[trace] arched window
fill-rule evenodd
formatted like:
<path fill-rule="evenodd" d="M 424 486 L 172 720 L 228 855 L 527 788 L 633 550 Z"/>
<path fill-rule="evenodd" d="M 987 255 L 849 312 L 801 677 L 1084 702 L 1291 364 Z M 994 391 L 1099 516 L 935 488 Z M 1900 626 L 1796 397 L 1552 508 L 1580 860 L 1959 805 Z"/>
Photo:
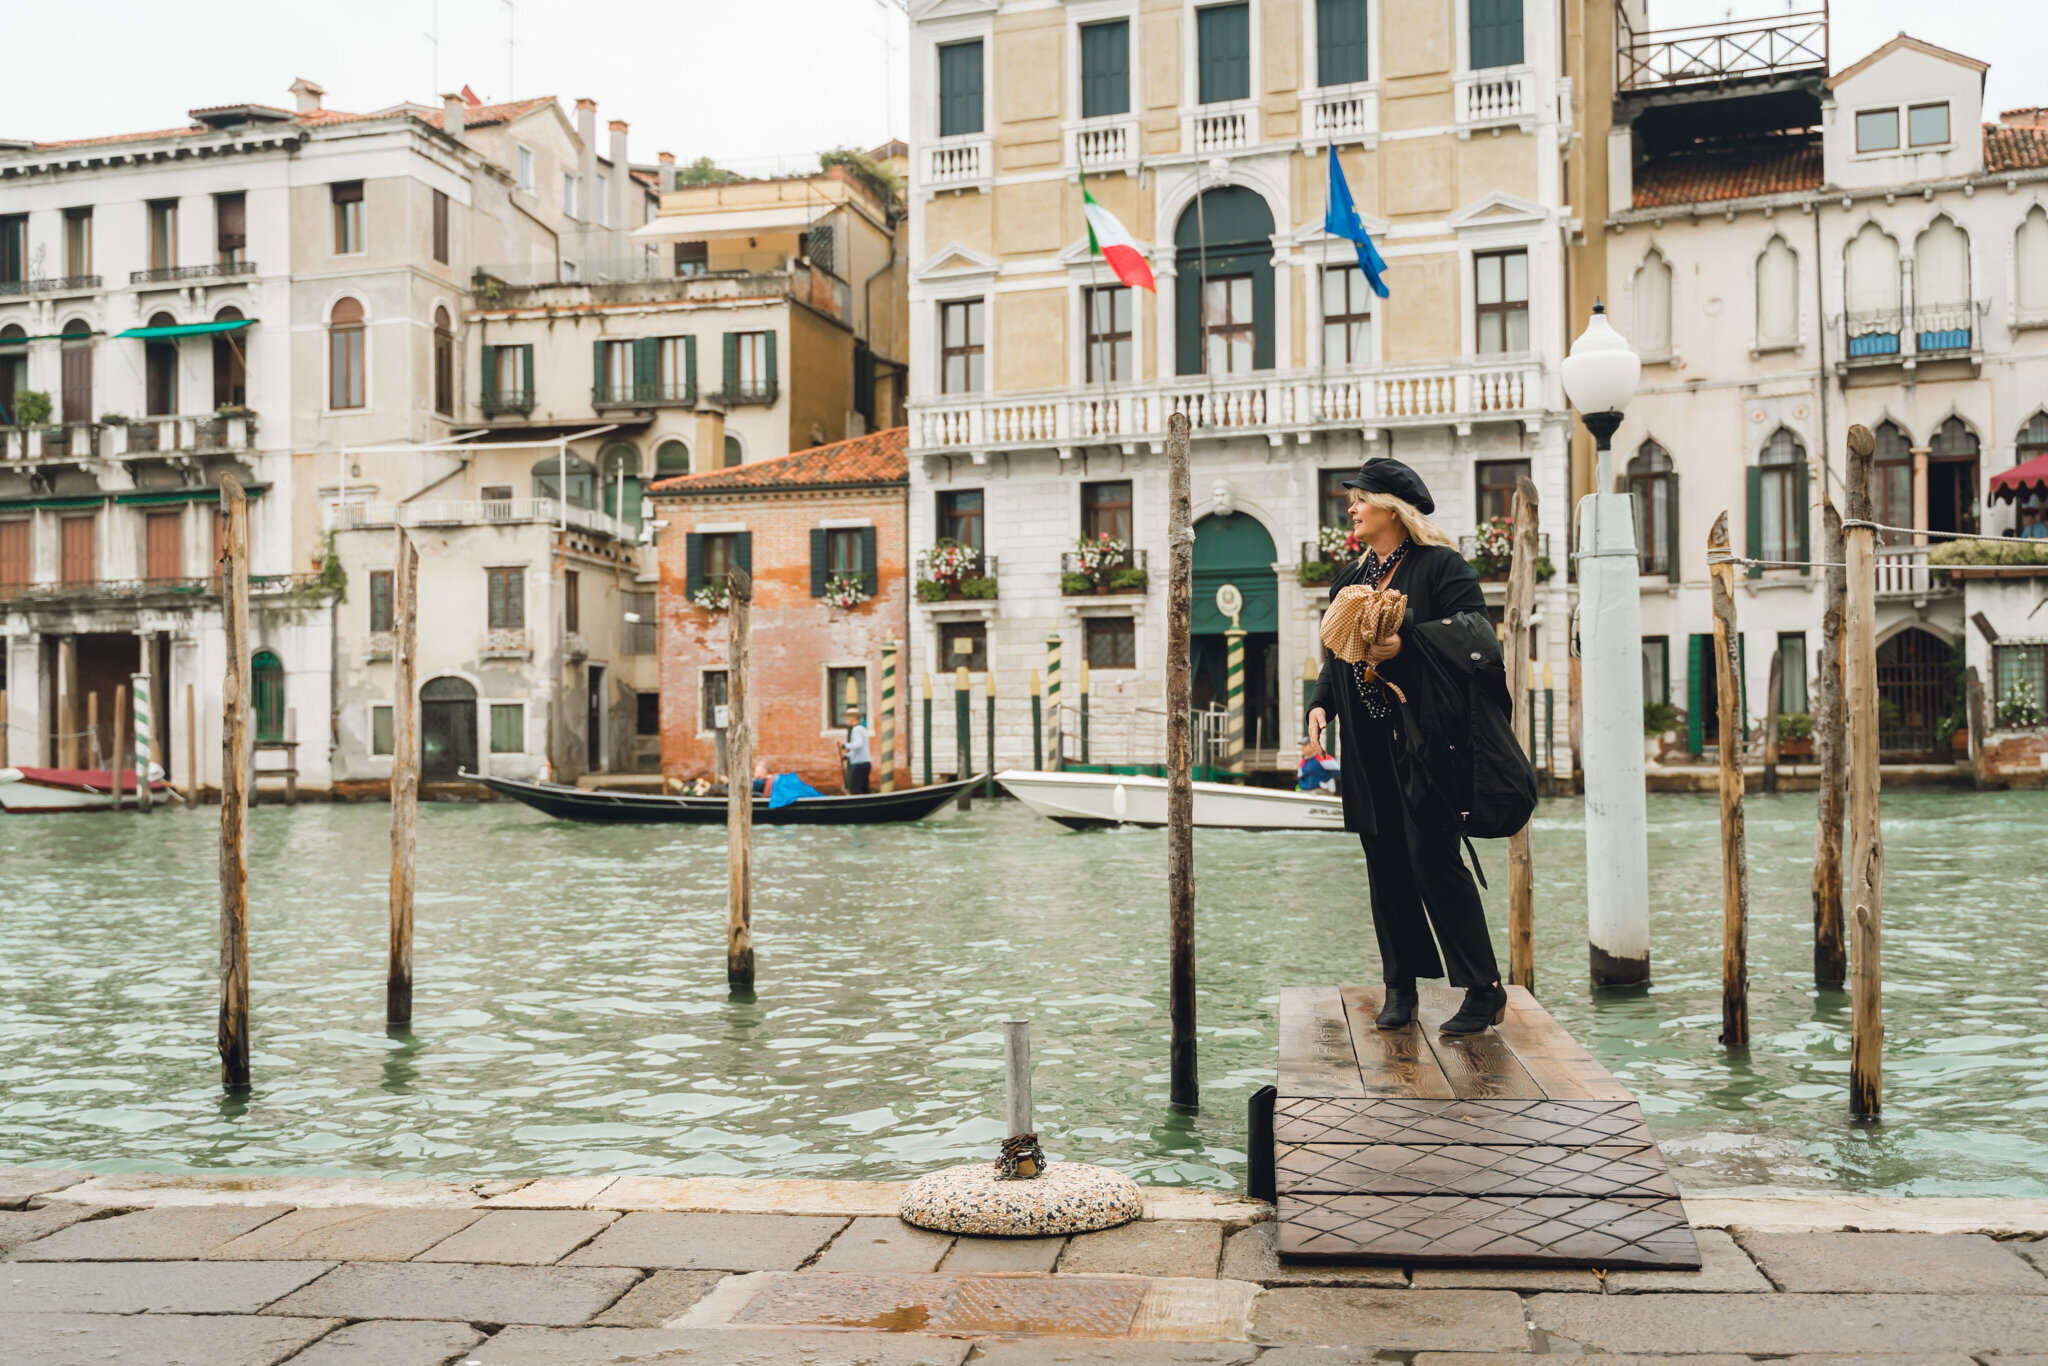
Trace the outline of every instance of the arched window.
<path fill-rule="evenodd" d="M 2014 241 L 2014 304 L 2020 320 L 2048 321 L 2048 212 L 2038 203 L 2028 211 L 2016 233 Z"/>
<path fill-rule="evenodd" d="M 213 404 L 215 409 L 245 407 L 247 402 L 246 356 L 243 350 L 245 330 L 216 333 L 212 340 L 213 382 Z M 220 309 L 215 316 L 215 321 L 239 321 L 245 316 L 238 308 L 228 306 Z"/>
<path fill-rule="evenodd" d="M 1846 300 L 1845 328 L 1849 358 L 1898 354 L 1901 325 L 1900 257 L 1896 241 L 1873 222 L 1866 222 L 1845 248 Z"/>
<path fill-rule="evenodd" d="M 1756 261 L 1756 346 L 1758 350 L 1795 345 L 1798 341 L 1798 309 L 1797 256 L 1781 236 L 1774 235 Z"/>
<path fill-rule="evenodd" d="M 285 674 L 281 659 L 270 650 L 258 650 L 251 661 L 251 698 L 258 741 L 272 742 L 284 740 L 285 698 Z"/>
<path fill-rule="evenodd" d="M 1679 521 L 1676 472 L 1668 452 L 1655 440 L 1645 440 L 1625 470 L 1627 490 L 1632 496 L 1641 573 L 1664 574 L 1676 583 L 1678 576 L 1677 536 Z"/>
<path fill-rule="evenodd" d="M 685 442 L 672 439 L 661 442 L 655 453 L 655 473 L 658 478 L 689 474 L 690 470 L 690 454 Z"/>
<path fill-rule="evenodd" d="M 1872 488 L 1874 519 L 1880 523 L 1895 526 L 1910 526 L 1912 522 L 1912 461 L 1911 440 L 1896 423 L 1885 421 L 1874 432 L 1875 443 Z M 1904 533 L 1879 532 L 1878 544 L 1892 546 L 1905 544 L 1910 538 Z"/>
<path fill-rule="evenodd" d="M 27 387 L 26 371 L 27 361 L 27 333 L 20 324 L 10 323 L 0 328 L 0 425 L 18 425 L 18 419 L 15 412 L 15 398 L 18 391 Z"/>
<path fill-rule="evenodd" d="M 1668 356 L 1672 349 L 1671 319 L 1672 311 L 1672 273 L 1661 252 L 1653 248 L 1645 257 L 1635 273 L 1633 291 L 1634 335 L 1631 340 L 1642 357 L 1650 359 Z"/>
<path fill-rule="evenodd" d="M 74 319 L 64 325 L 60 344 L 62 421 L 66 423 L 84 423 L 93 421 L 93 339 L 90 324 L 82 319 Z"/>
<path fill-rule="evenodd" d="M 1914 278 L 1916 346 L 1920 352 L 1968 350 L 1972 343 L 1973 331 L 1968 238 L 1947 215 L 1937 217 L 1916 241 Z"/>
<path fill-rule="evenodd" d="M 740 466 L 744 459 L 742 447 L 739 438 L 728 433 L 724 440 L 724 466 L 729 468 Z"/>
<path fill-rule="evenodd" d="M 1175 231 L 1176 371 L 1180 374 L 1235 374 L 1274 368 L 1273 217 L 1263 198 L 1248 188 L 1228 186 L 1207 191 L 1182 212 Z"/>
<path fill-rule="evenodd" d="M 363 305 L 355 298 L 342 298 L 331 309 L 329 328 L 330 378 L 329 408 L 334 409 L 353 409 L 365 406 L 365 334 Z"/>
<path fill-rule="evenodd" d="M 586 509 L 593 508 L 597 471 L 590 462 L 572 454 L 564 460 L 551 455 L 535 463 L 532 468 L 534 497 L 544 499 L 558 499 L 563 497 L 564 479 L 566 475 L 566 500 L 570 506 Z"/>
<path fill-rule="evenodd" d="M 178 410 L 178 372 L 179 346 L 176 340 L 167 338 L 145 340 L 144 347 L 145 393 L 145 414 L 152 416 L 176 414 Z M 168 312 L 160 312 L 148 318 L 147 327 L 154 328 L 176 326 L 176 319 Z"/>
<path fill-rule="evenodd" d="M 604 450 L 600 462 L 600 475 L 603 509 L 606 513 L 625 522 L 635 535 L 639 530 L 641 514 L 641 480 L 639 476 L 639 451 L 629 443 L 615 443 Z"/>
<path fill-rule="evenodd" d="M 1807 454 L 1801 442 L 1788 429 L 1781 427 L 1768 440 L 1749 474 L 1748 557 L 1789 563 L 1808 561 Z M 1750 577 L 1760 576 L 1762 568 L 1751 566 Z"/>
<path fill-rule="evenodd" d="M 1961 418 L 1952 416 L 1942 423 L 1929 443 L 1927 523 L 1928 529 L 1976 534 L 1979 520 L 1978 487 L 1980 448 L 1978 437 Z"/>
<path fill-rule="evenodd" d="M 436 412 L 445 416 L 452 416 L 454 412 L 454 338 L 450 316 L 446 308 L 437 306 L 434 315 L 433 348 L 434 399 Z"/>

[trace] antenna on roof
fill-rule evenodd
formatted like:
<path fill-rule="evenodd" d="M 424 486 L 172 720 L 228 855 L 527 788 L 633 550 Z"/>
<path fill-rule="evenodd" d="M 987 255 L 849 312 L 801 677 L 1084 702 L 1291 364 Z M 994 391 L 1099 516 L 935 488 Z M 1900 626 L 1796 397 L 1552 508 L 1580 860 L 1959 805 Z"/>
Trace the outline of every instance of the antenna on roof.
<path fill-rule="evenodd" d="M 423 35 L 429 39 L 431 52 L 431 80 L 427 90 L 437 92 L 441 89 L 438 73 L 438 0 L 433 0 L 431 11 L 431 29 Z"/>
<path fill-rule="evenodd" d="M 507 101 L 514 99 L 516 90 L 515 73 L 516 37 L 515 31 L 516 7 L 515 0 L 501 0 L 507 10 L 507 88 L 505 97 Z"/>

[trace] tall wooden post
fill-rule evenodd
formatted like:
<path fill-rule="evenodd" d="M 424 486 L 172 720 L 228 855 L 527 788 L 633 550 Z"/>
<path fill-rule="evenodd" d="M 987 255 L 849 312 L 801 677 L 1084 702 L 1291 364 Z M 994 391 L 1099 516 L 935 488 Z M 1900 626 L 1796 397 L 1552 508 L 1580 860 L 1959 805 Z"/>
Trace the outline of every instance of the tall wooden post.
<path fill-rule="evenodd" d="M 1817 694 L 1813 717 L 1815 755 L 1819 770 L 1816 851 L 1811 881 L 1814 916 L 1814 971 L 1817 988 L 1840 989 L 1847 979 L 1847 959 L 1844 945 L 1842 840 L 1847 800 L 1847 737 L 1843 695 L 1843 632 L 1847 580 L 1841 516 L 1823 487 L 1821 502 L 1825 572 Z"/>
<path fill-rule="evenodd" d="M 96 690 L 86 694 L 86 738 L 89 746 L 86 767 L 94 771 L 112 766 L 105 761 L 104 749 L 99 720 L 99 696 Z"/>
<path fill-rule="evenodd" d="M 1084 766 L 1091 762 L 1090 746 L 1091 696 L 1091 675 L 1089 666 L 1084 656 L 1078 668 L 1078 724 L 1080 748 L 1080 761 Z"/>
<path fill-rule="evenodd" d="M 753 755 L 750 710 L 750 677 L 751 575 L 736 566 L 728 571 L 729 606 L 728 711 L 728 985 L 733 993 L 752 993 L 754 986 L 754 951 L 751 930 L 751 848 Z"/>
<path fill-rule="evenodd" d="M 1029 689 L 1032 723 L 1032 751 L 1034 772 L 1044 768 L 1043 756 L 1042 707 L 1040 676 L 1034 668 L 1030 675 Z"/>
<path fill-rule="evenodd" d="M 1169 572 L 1167 633 L 1167 729 L 1169 942 L 1170 1098 L 1173 1105 L 1190 1111 L 1198 1106 L 1194 938 L 1191 637 L 1192 605 L 1192 559 L 1190 425 L 1185 413 L 1169 415 L 1168 443 L 1169 481 Z"/>
<path fill-rule="evenodd" d="M 406 530 L 398 527 L 396 562 L 392 588 L 393 750 L 390 789 L 389 945 L 387 971 L 387 1025 L 408 1026 L 412 1015 L 416 829 L 419 771 L 419 751 L 416 661 L 418 615 L 418 553 Z"/>
<path fill-rule="evenodd" d="M 201 742 L 196 704 L 196 687 L 188 681 L 185 691 L 185 719 L 186 798 L 188 806 L 196 806 L 199 800 L 198 785 L 198 753 Z"/>
<path fill-rule="evenodd" d="M 1986 748 L 1986 711 L 1985 692 L 1980 674 L 1974 665 L 1966 669 L 1966 712 L 1968 728 L 1969 750 L 1974 790 L 1983 791 L 1989 786 L 1989 769 Z M 4 755 L 0 755 L 0 762 L 4 762 Z"/>
<path fill-rule="evenodd" d="M 1063 717 L 1062 713 L 1061 638 L 1055 631 L 1046 638 L 1047 657 L 1046 674 L 1047 751 L 1050 756 L 1049 768 L 1055 770 L 1064 769 Z"/>
<path fill-rule="evenodd" d="M 1775 794 L 1779 785 L 1778 767 L 1780 755 L 1779 718 L 1782 689 L 1783 649 L 1774 649 L 1770 657 L 1765 698 L 1762 791 Z"/>
<path fill-rule="evenodd" d="M 984 798 L 993 799 L 996 793 L 994 776 L 996 769 L 996 676 L 992 660 L 989 667 L 984 672 L 984 685 L 986 716 L 985 748 L 987 759 Z"/>
<path fill-rule="evenodd" d="M 125 683 L 116 686 L 113 714 L 113 728 L 109 758 L 109 766 L 114 806 L 117 811 L 125 805 L 124 791 L 126 772 L 128 768 L 127 749 L 128 688 Z"/>
<path fill-rule="evenodd" d="M 55 766 L 66 769 L 80 769 L 78 735 L 80 727 L 78 715 L 76 649 L 75 637 L 67 635 L 59 638 L 57 650 L 57 685 L 58 691 Z"/>
<path fill-rule="evenodd" d="M 1747 1048 L 1749 1041 L 1746 950 L 1747 884 L 1743 799 L 1742 734 L 1739 706 L 1741 679 L 1734 597 L 1734 565 L 1723 558 L 1731 554 L 1725 510 L 1714 522 L 1708 541 L 1719 724 L 1718 764 L 1722 847 L 1723 921 L 1722 1045 L 1731 1048 Z"/>
<path fill-rule="evenodd" d="M 133 747 L 136 758 L 138 807 L 145 812 L 151 810 L 153 794 L 149 777 L 154 747 L 154 692 L 150 673 L 138 672 L 131 676 L 133 705 L 132 715 Z M 0 708 L 0 728 L 4 728 L 4 708 Z"/>
<path fill-rule="evenodd" d="M 228 511 L 223 550 L 226 601 L 224 605 L 226 664 L 223 686 L 223 735 L 220 846 L 221 913 L 219 931 L 220 1004 L 218 1038 L 223 1086 L 234 1091 L 250 1084 L 248 929 L 248 789 L 251 754 L 250 716 L 251 658 L 248 599 L 249 541 L 246 495 L 233 476 L 222 476 L 219 487 Z"/>
<path fill-rule="evenodd" d="M 971 701 L 971 676 L 968 666 L 963 663 L 956 667 L 954 678 L 954 702 L 956 734 L 956 779 L 964 780 L 972 777 Z M 959 793 L 958 806 L 961 810 L 971 809 L 971 787 L 963 787 Z"/>
<path fill-rule="evenodd" d="M 9 767 L 9 738 L 8 690 L 0 687 L 0 767 Z"/>
<path fill-rule="evenodd" d="M 898 643 L 893 637 L 884 642 L 882 651 L 881 706 L 879 714 L 878 738 L 880 743 L 882 772 L 880 790 L 887 794 L 895 790 L 896 756 Z"/>
<path fill-rule="evenodd" d="M 1513 544 L 1505 610 L 1508 688 L 1512 699 L 1514 734 L 1531 736 L 1531 765 L 1537 762 L 1529 653 L 1530 618 L 1533 608 L 1538 537 L 1538 495 L 1532 479 L 1519 475 L 1513 502 Z M 1509 838 L 1509 907 L 1508 920 L 1509 982 L 1534 992 L 1532 833 L 1527 822 Z"/>
<path fill-rule="evenodd" d="M 1851 1113 L 1860 1118 L 1877 1117 L 1882 1107 L 1881 904 L 1883 857 L 1879 810 L 1879 698 L 1876 675 L 1874 554 L 1876 533 L 1867 525 L 1844 529 L 1846 584 L 1844 647 L 1845 705 L 1848 717 L 1848 812 L 1850 844 L 1846 891 L 1850 908 L 1852 1027 L 1850 1067 Z M 1872 521 L 1870 482 L 1874 435 L 1858 424 L 1848 432 L 1847 522 Z"/>

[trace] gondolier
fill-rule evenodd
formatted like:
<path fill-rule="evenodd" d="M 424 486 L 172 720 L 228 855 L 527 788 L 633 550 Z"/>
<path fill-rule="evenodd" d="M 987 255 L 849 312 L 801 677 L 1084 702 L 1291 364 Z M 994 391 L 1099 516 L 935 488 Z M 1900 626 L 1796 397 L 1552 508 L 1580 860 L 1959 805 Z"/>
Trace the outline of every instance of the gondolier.
<path fill-rule="evenodd" d="M 871 732 L 862 720 L 860 709 L 854 705 L 845 709 L 846 737 L 841 743 L 846 775 L 844 789 L 848 795 L 866 795 L 870 789 L 871 757 Z"/>
<path fill-rule="evenodd" d="M 1349 516 L 1367 550 L 1336 579 L 1324 639 L 1333 654 L 1324 664 L 1307 716 L 1308 737 L 1319 751 L 1329 717 L 1339 717 L 1343 742 L 1339 781 L 1347 829 L 1358 833 L 1366 856 L 1373 918 L 1387 993 L 1376 1023 L 1383 1029 L 1406 1029 L 1418 1005 L 1417 979 L 1443 977 L 1467 992 L 1463 1006 L 1441 1029 L 1448 1034 L 1478 1033 L 1498 1021 L 1506 1001 L 1477 888 L 1460 855 L 1460 815 L 1445 792 L 1455 788 L 1446 772 L 1431 772 L 1417 733 L 1450 700 L 1435 695 L 1441 673 L 1417 659 L 1420 622 L 1450 624 L 1465 612 L 1485 622 L 1486 606 L 1476 574 L 1430 517 L 1434 501 L 1421 476 L 1396 458 L 1369 460 L 1345 485 L 1350 491 Z M 1399 600 L 1343 591 L 1354 586 L 1400 595 Z M 1398 625 L 1391 634 L 1378 630 L 1382 616 Z"/>

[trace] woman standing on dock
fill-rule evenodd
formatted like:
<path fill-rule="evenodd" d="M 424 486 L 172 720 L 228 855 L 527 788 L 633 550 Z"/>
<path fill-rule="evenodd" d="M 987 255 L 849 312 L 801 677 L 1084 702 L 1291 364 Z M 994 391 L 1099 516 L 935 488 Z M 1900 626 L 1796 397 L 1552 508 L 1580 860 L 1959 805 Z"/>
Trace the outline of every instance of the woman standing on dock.
<path fill-rule="evenodd" d="M 1372 911 L 1387 991 L 1376 1024 L 1387 1031 L 1407 1028 L 1418 1006 L 1417 978 L 1444 976 L 1467 993 L 1461 1007 L 1440 1032 L 1473 1035 L 1500 1021 L 1507 1003 L 1478 891 L 1459 854 L 1460 815 L 1442 793 L 1453 785 L 1415 771 L 1405 727 L 1417 722 L 1402 710 L 1421 705 L 1432 680 L 1399 633 L 1371 643 L 1355 663 L 1333 656 L 1325 662 L 1307 716 L 1309 741 L 1320 751 L 1327 720 L 1336 714 L 1344 744 L 1339 776 L 1347 829 L 1359 833 L 1367 861 Z M 1350 519 L 1366 549 L 1332 584 L 1332 602 L 1349 585 L 1396 591 L 1405 598 L 1405 627 L 1473 612 L 1483 621 L 1487 609 L 1477 576 L 1445 532 L 1429 519 L 1434 501 L 1421 476 L 1397 458 L 1367 460 L 1357 475 L 1347 480 Z"/>

